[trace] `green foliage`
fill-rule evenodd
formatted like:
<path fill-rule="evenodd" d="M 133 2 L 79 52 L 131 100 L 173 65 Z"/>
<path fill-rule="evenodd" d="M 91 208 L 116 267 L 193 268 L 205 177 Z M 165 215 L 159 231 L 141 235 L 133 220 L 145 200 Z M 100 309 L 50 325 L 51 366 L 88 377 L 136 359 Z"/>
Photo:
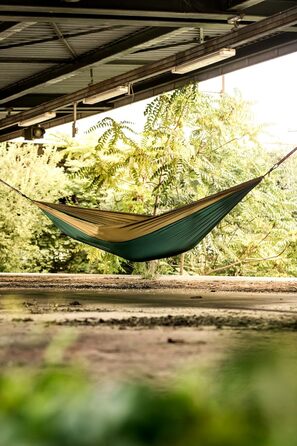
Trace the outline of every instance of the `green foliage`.
<path fill-rule="evenodd" d="M 81 245 L 60 233 L 38 209 L 16 193 L 1 185 L 0 194 L 0 272 L 87 272 L 87 255 Z M 64 153 L 52 147 L 40 147 L 33 144 L 16 144 L 10 143 L 0 145 L 1 174 L 2 178 L 33 199 L 48 201 L 55 201 L 60 197 L 70 194 L 70 184 L 63 167 L 58 167 L 64 157 Z"/>
<path fill-rule="evenodd" d="M 41 234 L 44 227 L 46 232 L 50 226 L 49 222 L 43 217 L 35 206 L 31 205 L 20 196 L 1 185 L 0 194 L 0 271 L 36 271 L 44 269 L 44 265 L 39 263 L 40 255 L 39 248 L 35 241 Z M 61 168 L 57 167 L 60 157 L 58 152 L 49 148 L 44 148 L 38 155 L 38 146 L 27 144 L 23 145 L 10 143 L 0 145 L 1 177 L 33 199 L 48 200 L 55 200 L 60 194 L 64 194 L 66 188 L 67 180 Z"/>
<path fill-rule="evenodd" d="M 279 152 L 269 154 L 258 143 L 257 136 L 260 128 L 254 125 L 248 104 L 239 97 L 202 95 L 194 84 L 171 93 L 158 97 L 149 104 L 145 112 L 146 120 L 143 133 L 132 140 L 132 129 L 125 123 L 117 123 L 109 117 L 90 130 L 98 129 L 102 131 L 97 147 L 90 156 L 89 167 L 78 170 L 78 174 L 89 182 L 89 186 L 100 195 L 102 205 L 109 209 L 154 215 L 219 191 L 262 174 L 283 154 Z M 297 275 L 296 249 L 296 217 L 293 213 L 296 206 L 297 179 L 293 172 L 297 160 L 292 160 L 275 172 L 238 206 L 193 250 L 185 255 L 184 262 L 186 271 L 191 274 L 268 275 Z M 110 272 L 131 271 L 151 276 L 150 269 L 138 264 L 133 265 L 122 262 L 111 266 Z M 173 274 L 177 272 L 179 259 L 168 259 L 155 265 L 155 272 L 162 274 Z M 105 261 L 105 255 L 98 254 L 98 258 Z"/>
<path fill-rule="evenodd" d="M 200 93 L 197 85 L 191 85 L 154 99 L 145 110 L 146 122 L 142 133 L 136 136 L 130 122 L 119 122 L 107 117 L 91 128 L 90 132 L 96 131 L 99 135 L 96 147 L 63 141 L 68 147 L 60 153 L 52 147 L 37 157 L 35 147 L 14 145 L 1 145 L 2 177 L 34 198 L 56 200 L 59 196 L 74 197 L 79 205 L 104 209 L 155 215 L 206 196 L 265 173 L 283 153 L 279 152 L 269 153 L 261 147 L 258 141 L 259 128 L 253 121 L 249 106 L 240 96 L 232 97 L 225 95 L 212 96 Z M 263 182 L 218 225 L 198 246 L 183 257 L 184 270 L 189 274 L 214 274 L 264 276 L 297 276 L 296 242 L 297 238 L 296 211 L 296 157 L 288 161 Z M 1 187 L 1 193 L 0 271 L 48 271 L 116 273 L 137 273 L 150 277 L 154 274 L 175 274 L 179 272 L 180 257 L 162 260 L 152 265 L 132 263 L 65 238 L 33 208 L 28 213 L 28 203 Z"/>
<path fill-rule="evenodd" d="M 40 371 L 30 369 L 2 371 L 0 375 L 0 441 L 2 445 L 17 446 L 127 446 L 195 446 L 199 445 L 212 446 L 272 446 L 295 445 L 297 434 L 297 357 L 290 352 L 258 349 L 235 353 L 210 372 L 199 369 L 174 384 L 170 383 L 160 386 L 139 381 L 97 386 L 91 383 L 86 376 L 74 368 L 57 369 L 49 365 Z"/>

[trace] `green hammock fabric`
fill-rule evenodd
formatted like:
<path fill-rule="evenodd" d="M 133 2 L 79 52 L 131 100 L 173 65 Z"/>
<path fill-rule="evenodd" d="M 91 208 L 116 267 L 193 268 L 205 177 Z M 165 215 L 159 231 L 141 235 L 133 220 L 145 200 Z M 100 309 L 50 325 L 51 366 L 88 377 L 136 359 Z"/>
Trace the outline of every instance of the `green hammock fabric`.
<path fill-rule="evenodd" d="M 193 248 L 258 184 L 297 150 L 297 146 L 275 164 L 262 176 L 243 183 L 231 188 L 157 216 L 153 216 L 106 211 L 36 201 L 31 199 L 18 190 L 1 179 L 1 182 L 39 207 L 52 222 L 65 234 L 77 240 L 132 261 L 146 261 L 168 257 L 183 253 Z"/>
<path fill-rule="evenodd" d="M 173 256 L 185 252 L 197 245 L 232 209 L 249 192 L 264 178 L 260 177 L 214 195 L 155 217 L 142 215 L 121 213 L 56 204 L 40 202 L 34 202 L 57 227 L 64 233 L 77 240 L 132 261 L 144 261 Z"/>

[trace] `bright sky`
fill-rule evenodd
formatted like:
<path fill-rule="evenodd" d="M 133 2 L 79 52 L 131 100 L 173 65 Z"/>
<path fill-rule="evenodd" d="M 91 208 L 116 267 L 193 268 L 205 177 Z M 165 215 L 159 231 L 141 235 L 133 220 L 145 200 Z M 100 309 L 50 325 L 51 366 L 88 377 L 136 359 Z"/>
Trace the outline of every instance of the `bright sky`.
<path fill-rule="evenodd" d="M 261 138 L 263 144 L 271 149 L 282 144 L 291 146 L 297 143 L 297 116 L 296 112 L 297 102 L 297 52 L 289 55 L 234 72 L 225 76 L 225 91 L 230 94 L 234 94 L 235 90 L 239 90 L 244 98 L 252 103 L 252 108 L 256 122 L 266 124 L 266 129 Z M 78 138 L 83 137 L 86 130 L 92 125 L 106 116 L 110 116 L 117 120 L 128 120 L 134 122 L 136 130 L 141 130 L 144 120 L 143 113 L 148 100 L 133 104 L 90 118 L 78 121 Z M 200 83 L 200 91 L 219 92 L 222 87 L 222 78 L 216 78 Z M 71 124 L 52 129 L 47 133 L 62 132 L 71 135 Z"/>

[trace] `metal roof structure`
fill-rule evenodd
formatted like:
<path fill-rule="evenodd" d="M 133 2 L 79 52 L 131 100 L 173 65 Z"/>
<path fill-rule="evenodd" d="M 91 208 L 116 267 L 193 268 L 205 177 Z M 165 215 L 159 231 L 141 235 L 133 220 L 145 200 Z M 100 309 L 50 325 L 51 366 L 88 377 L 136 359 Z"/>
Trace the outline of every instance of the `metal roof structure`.
<path fill-rule="evenodd" d="M 48 128 L 141 100 L 173 89 L 194 81 L 204 80 L 267 60 L 297 51 L 297 0 L 152 0 L 145 2 L 130 0 L 47 0 L 40 1 L 23 0 L 0 0 L 0 142 L 24 135 L 24 127 L 19 126 L 20 122 L 33 120 L 48 112 L 55 112 L 56 116 L 41 123 L 42 127 Z M 172 72 L 175 66 L 193 63 L 224 48 L 236 49 L 236 56 L 203 66 L 182 74 Z M 128 93 L 89 104 L 82 102 L 86 98 L 103 93 L 123 85 L 128 86 Z"/>

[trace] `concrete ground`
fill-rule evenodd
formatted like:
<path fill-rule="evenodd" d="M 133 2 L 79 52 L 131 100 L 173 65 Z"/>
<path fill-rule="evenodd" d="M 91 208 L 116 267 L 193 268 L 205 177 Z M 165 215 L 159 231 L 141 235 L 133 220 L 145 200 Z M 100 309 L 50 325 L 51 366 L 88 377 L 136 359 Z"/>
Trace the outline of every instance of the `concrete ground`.
<path fill-rule="evenodd" d="M 151 379 L 173 377 L 177 371 L 190 369 L 199 365 L 212 367 L 228 353 L 235 348 L 243 349 L 252 346 L 269 346 L 274 343 L 297 349 L 297 279 L 202 277 L 161 277 L 154 280 L 148 280 L 130 276 L 9 274 L 0 274 L 0 367 L 7 367 L 33 365 L 42 366 L 46 361 L 60 364 L 75 363 L 86 368 L 96 380 L 119 378 L 123 379 L 141 376 Z"/>

